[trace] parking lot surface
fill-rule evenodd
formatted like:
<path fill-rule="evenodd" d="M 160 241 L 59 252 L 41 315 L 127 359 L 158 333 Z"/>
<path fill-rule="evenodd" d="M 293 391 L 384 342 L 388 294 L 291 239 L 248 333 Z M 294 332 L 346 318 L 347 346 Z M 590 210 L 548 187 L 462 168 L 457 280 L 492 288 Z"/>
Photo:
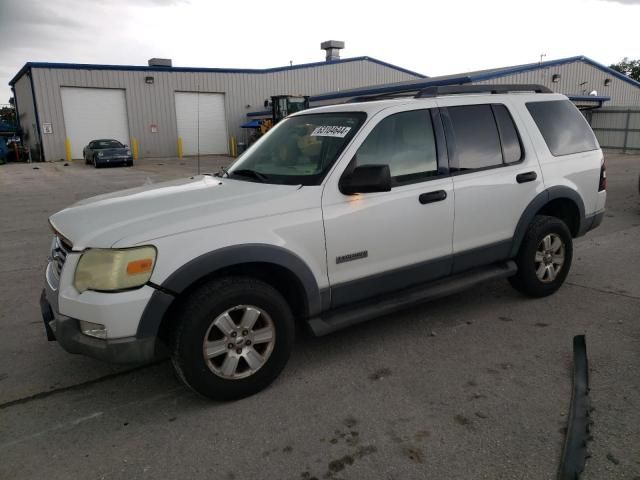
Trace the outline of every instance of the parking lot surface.
<path fill-rule="evenodd" d="M 0 278 L 2 289 L 0 308 L 0 479 L 70 479 L 197 478 L 218 479 L 555 479 L 571 397 L 572 337 L 586 333 L 595 424 L 584 479 L 640 479 L 640 197 L 638 190 L 640 156 L 608 154 L 608 210 L 602 226 L 575 242 L 573 267 L 564 286 L 554 296 L 534 300 L 523 297 L 501 280 L 322 338 L 299 337 L 286 370 L 270 388 L 252 397 L 232 403 L 214 403 L 184 389 L 175 379 L 168 361 L 128 370 L 64 352 L 55 342 L 46 342 L 38 304 L 51 234 L 46 218 L 79 198 L 196 173 L 196 159 L 154 159 L 141 161 L 131 168 L 94 169 L 81 163 L 11 164 L 0 166 Z M 214 157 L 201 159 L 201 172 L 215 172 L 230 159 Z"/>

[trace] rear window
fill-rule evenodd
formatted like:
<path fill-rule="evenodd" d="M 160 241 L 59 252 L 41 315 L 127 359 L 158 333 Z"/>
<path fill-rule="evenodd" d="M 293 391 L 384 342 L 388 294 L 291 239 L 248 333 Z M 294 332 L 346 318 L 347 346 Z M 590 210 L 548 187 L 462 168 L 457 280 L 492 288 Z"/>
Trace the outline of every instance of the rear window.
<path fill-rule="evenodd" d="M 561 101 L 548 101 L 527 103 L 526 105 L 541 133 L 549 149 L 554 156 L 560 156 L 599 149 L 598 143 L 586 120 L 576 107 L 568 100 Z"/>

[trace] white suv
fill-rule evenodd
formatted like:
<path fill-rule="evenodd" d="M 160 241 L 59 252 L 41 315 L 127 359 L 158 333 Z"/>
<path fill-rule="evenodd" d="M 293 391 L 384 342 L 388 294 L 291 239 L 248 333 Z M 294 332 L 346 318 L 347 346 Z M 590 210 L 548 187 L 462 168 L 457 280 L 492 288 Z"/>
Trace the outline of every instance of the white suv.
<path fill-rule="evenodd" d="M 308 327 L 316 335 L 323 335 L 418 302 L 456 292 L 484 280 L 503 277 L 524 294 L 539 297 L 556 292 L 568 274 L 572 258 L 572 239 L 599 225 L 605 212 L 606 182 L 603 155 L 586 120 L 567 98 L 537 85 L 431 87 L 415 96 L 365 101 L 311 109 L 288 117 L 250 148 L 228 171 L 122 191 L 82 201 L 49 218 L 55 233 L 41 303 L 48 339 L 56 339 L 65 350 L 119 363 L 143 362 L 169 354 L 180 378 L 193 389 L 211 398 L 232 399 L 256 393 L 275 379 L 288 360 L 297 327 Z"/>

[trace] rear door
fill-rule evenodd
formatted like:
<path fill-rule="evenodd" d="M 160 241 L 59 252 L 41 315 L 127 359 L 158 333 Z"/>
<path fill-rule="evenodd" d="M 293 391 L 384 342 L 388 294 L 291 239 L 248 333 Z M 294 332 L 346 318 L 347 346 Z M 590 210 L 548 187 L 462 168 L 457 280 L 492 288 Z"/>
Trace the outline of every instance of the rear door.
<path fill-rule="evenodd" d="M 507 97 L 495 95 L 491 102 L 481 103 L 475 98 L 449 98 L 439 99 L 446 136 L 455 196 L 455 214 L 453 240 L 453 271 L 458 272 L 508 258 L 515 229 L 522 213 L 535 196 L 544 189 L 542 175 L 536 154 L 517 114 Z"/>

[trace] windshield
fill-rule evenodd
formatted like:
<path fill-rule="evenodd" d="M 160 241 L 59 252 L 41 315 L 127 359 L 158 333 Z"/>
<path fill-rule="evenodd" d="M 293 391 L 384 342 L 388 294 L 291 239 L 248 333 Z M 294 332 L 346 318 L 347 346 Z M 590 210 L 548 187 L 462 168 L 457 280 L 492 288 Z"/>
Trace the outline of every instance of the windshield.
<path fill-rule="evenodd" d="M 123 148 L 124 146 L 123 144 L 116 140 L 99 140 L 95 142 L 93 148 L 99 149 L 112 148 Z"/>
<path fill-rule="evenodd" d="M 316 185 L 320 183 L 329 169 L 366 119 L 366 114 L 361 112 L 341 112 L 326 114 L 311 114 L 287 118 L 255 144 L 230 168 L 229 173 L 231 177 L 244 180 L 283 184 Z"/>

